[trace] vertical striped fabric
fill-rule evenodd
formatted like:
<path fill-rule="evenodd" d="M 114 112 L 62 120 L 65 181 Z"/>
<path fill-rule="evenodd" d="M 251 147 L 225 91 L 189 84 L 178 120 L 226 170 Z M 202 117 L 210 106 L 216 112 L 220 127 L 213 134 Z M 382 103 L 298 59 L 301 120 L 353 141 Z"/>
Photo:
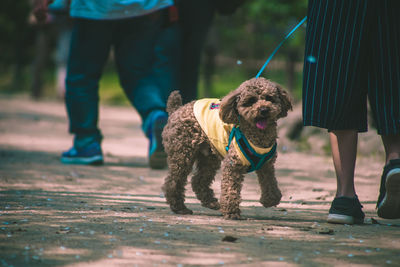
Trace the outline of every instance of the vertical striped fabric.
<path fill-rule="evenodd" d="M 384 135 L 400 133 L 400 0 L 309 0 L 303 80 L 303 124 L 334 130 L 350 130 L 367 131 L 367 100 L 368 98 L 378 129 L 378 133 Z"/>

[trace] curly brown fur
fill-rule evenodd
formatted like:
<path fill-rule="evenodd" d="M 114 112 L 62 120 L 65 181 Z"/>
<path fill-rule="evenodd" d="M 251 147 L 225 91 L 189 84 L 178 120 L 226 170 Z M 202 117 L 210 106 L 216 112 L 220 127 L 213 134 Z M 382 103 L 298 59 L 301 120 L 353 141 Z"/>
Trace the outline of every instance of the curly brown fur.
<path fill-rule="evenodd" d="M 169 97 L 167 107 L 169 114 L 168 122 L 163 131 L 163 144 L 168 157 L 169 172 L 164 184 L 163 189 L 167 202 L 175 213 L 182 214 L 192 214 L 192 211 L 185 206 L 185 187 L 187 183 L 187 177 L 191 172 L 194 164 L 196 163 L 196 170 L 192 180 L 192 188 L 203 206 L 213 209 L 220 209 L 224 217 L 228 219 L 240 219 L 240 213 L 241 191 L 245 173 L 247 172 L 248 166 L 243 165 L 235 148 L 232 144 L 226 156 L 222 157 L 212 145 L 196 119 L 193 112 L 194 101 L 181 107 L 182 100 L 178 92 L 174 90 Z M 264 78 L 254 78 L 243 83 L 236 89 L 223 98 L 221 102 L 219 115 L 224 123 L 239 125 L 242 132 L 250 142 L 259 147 L 270 148 L 277 140 L 277 120 L 286 116 L 288 111 L 292 109 L 291 101 L 288 94 L 279 85 Z M 260 201 L 264 207 L 270 207 L 279 204 L 281 195 L 275 176 L 274 164 L 276 159 L 276 154 L 272 159 L 265 163 L 262 168 L 256 171 L 261 189 L 261 196 Z M 220 203 L 215 197 L 213 191 L 210 187 L 220 166 L 222 170 L 221 190 Z"/>
<path fill-rule="evenodd" d="M 172 91 L 168 99 L 166 110 L 170 115 L 172 113 L 180 107 L 182 106 L 182 98 L 178 91 Z"/>

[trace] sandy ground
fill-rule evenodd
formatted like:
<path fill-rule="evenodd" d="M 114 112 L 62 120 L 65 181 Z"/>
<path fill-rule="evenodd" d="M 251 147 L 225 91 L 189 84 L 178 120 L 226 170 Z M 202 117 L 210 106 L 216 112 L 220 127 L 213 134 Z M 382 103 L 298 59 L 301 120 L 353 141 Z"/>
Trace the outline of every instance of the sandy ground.
<path fill-rule="evenodd" d="M 265 210 L 258 201 L 260 192 L 254 174 L 247 175 L 242 193 L 242 211 L 244 219 L 239 221 L 223 220 L 219 212 L 202 208 L 189 186 L 187 190 L 187 201 L 194 214 L 190 216 L 179 216 L 170 212 L 160 189 L 167 170 L 149 170 L 147 163 L 147 141 L 140 130 L 140 119 L 132 108 L 102 107 L 100 125 L 105 137 L 103 146 L 106 164 L 100 167 L 63 165 L 59 161 L 60 152 L 70 147 L 72 138 L 67 132 L 67 123 L 63 102 L 33 102 L 26 98 L 0 96 L 0 266 L 239 266 L 380 266 L 387 265 L 400 266 L 400 220 L 384 220 L 376 217 L 375 208 L 382 165 L 382 157 L 364 155 L 358 159 L 356 177 L 358 193 L 366 213 L 366 224 L 356 226 L 327 224 L 325 220 L 335 191 L 335 176 L 330 158 L 320 153 L 298 152 L 290 147 L 280 146 L 277 164 L 277 176 L 284 198 L 279 206 Z M 218 196 L 220 180 L 219 174 L 213 186 Z"/>

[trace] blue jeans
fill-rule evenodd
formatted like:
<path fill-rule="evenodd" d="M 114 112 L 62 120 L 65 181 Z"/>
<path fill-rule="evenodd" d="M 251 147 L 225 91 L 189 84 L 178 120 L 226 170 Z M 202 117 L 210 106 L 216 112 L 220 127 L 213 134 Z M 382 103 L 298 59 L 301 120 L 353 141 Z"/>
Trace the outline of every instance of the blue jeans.
<path fill-rule="evenodd" d="M 111 48 L 113 48 L 115 60 L 121 86 L 133 106 L 137 109 L 143 121 L 152 110 L 165 110 L 165 94 L 162 89 L 154 86 L 146 90 L 142 84 L 148 77 L 155 59 L 154 50 L 156 41 L 162 29 L 163 17 L 161 11 L 145 16 L 119 20 L 98 20 L 76 19 L 74 25 L 68 62 L 66 84 L 66 106 L 69 119 L 69 131 L 75 135 L 74 146 L 80 148 L 94 141 L 101 142 L 102 138 L 101 132 L 98 126 L 99 96 L 98 91 L 100 78 Z"/>
<path fill-rule="evenodd" d="M 147 91 L 158 92 L 158 95 L 162 98 L 162 102 L 166 103 L 169 95 L 174 90 L 179 89 L 179 82 L 180 74 L 179 76 L 181 53 L 181 32 L 178 23 L 173 23 L 173 24 L 165 26 L 158 37 L 154 48 L 155 60 L 152 65 L 151 72 L 145 77 L 139 81 L 138 88 L 137 90 L 147 92 Z M 155 112 L 144 114 L 146 115 L 141 117 L 144 118 L 142 128 L 146 135 L 148 135 L 154 115 L 160 115 L 159 110 L 155 110 Z M 147 111 L 153 111 L 152 109 Z"/>

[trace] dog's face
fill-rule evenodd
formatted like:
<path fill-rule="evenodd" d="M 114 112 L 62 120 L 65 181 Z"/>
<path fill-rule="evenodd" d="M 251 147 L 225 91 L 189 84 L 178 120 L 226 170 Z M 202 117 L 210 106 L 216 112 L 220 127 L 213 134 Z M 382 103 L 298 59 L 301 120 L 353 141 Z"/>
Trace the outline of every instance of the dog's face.
<path fill-rule="evenodd" d="M 279 85 L 264 78 L 254 78 L 241 84 L 237 89 L 226 96 L 222 100 L 220 110 L 220 118 L 226 123 L 238 124 L 240 120 L 244 119 L 248 123 L 261 130 L 263 130 L 272 122 L 276 122 L 278 119 L 286 116 L 288 111 L 292 109 L 291 101 L 287 92 L 282 89 Z"/>

